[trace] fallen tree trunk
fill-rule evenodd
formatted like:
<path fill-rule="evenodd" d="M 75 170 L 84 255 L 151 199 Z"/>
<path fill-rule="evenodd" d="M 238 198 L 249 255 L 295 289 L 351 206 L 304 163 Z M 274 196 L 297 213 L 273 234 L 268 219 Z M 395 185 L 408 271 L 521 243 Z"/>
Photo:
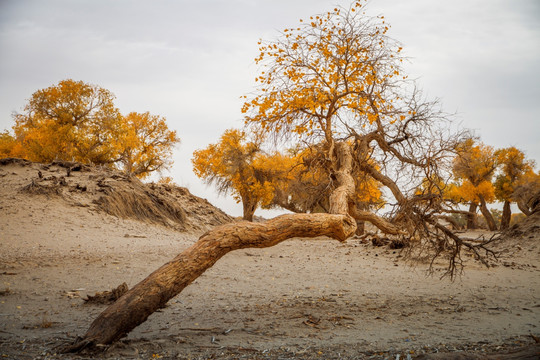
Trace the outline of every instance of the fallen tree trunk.
<path fill-rule="evenodd" d="M 196 243 L 141 281 L 99 315 L 91 325 L 86 334 L 64 350 L 68 352 L 75 352 L 99 344 L 110 344 L 125 336 L 134 328 L 145 321 L 155 311 L 164 307 L 166 303 L 180 292 L 227 253 L 234 250 L 246 248 L 261 248 L 270 247 L 290 238 L 327 236 L 342 241 L 353 235 L 356 229 L 356 221 L 348 215 L 318 214 L 293 214 L 278 217 L 263 223 L 240 222 L 220 226 L 202 235 Z"/>

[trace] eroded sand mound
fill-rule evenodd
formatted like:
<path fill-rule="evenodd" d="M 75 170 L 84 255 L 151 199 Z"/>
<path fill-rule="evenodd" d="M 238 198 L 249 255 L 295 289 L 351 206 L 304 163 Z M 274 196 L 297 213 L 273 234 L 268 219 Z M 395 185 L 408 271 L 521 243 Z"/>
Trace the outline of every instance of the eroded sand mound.
<path fill-rule="evenodd" d="M 10 193 L 14 200 L 29 195 L 43 195 L 43 201 L 54 199 L 62 199 L 69 205 L 87 208 L 91 211 L 100 211 L 117 217 L 159 224 L 181 231 L 204 231 L 214 226 L 229 222 L 232 218 L 205 200 L 191 194 L 188 189 L 171 185 L 146 184 L 135 178 L 124 173 L 105 168 L 88 166 L 79 163 L 58 161 L 50 164 L 39 164 L 20 159 L 0 159 L 0 176 L 4 193 Z"/>
<path fill-rule="evenodd" d="M 532 214 L 522 221 L 514 225 L 503 234 L 508 238 L 513 239 L 525 239 L 531 241 L 538 242 L 540 239 L 540 210 Z"/>

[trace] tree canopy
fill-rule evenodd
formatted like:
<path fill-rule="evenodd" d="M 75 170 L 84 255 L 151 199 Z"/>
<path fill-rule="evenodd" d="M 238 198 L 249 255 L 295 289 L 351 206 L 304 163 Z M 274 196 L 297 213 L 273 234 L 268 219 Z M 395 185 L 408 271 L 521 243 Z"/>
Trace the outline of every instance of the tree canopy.
<path fill-rule="evenodd" d="M 57 84 L 35 92 L 25 106 L 23 112 L 14 114 L 15 124 L 13 128 L 14 136 L 5 131 L 0 139 L 0 155 L 25 158 L 36 162 L 48 162 L 58 159 L 99 165 L 114 166 L 123 169 L 140 177 L 144 177 L 153 171 L 159 170 L 170 164 L 171 151 L 179 140 L 174 131 L 168 129 L 164 118 L 146 113 L 142 114 L 132 113 L 124 117 L 114 105 L 114 95 L 109 91 L 98 86 L 68 79 L 61 81 Z"/>
<path fill-rule="evenodd" d="M 245 220 L 252 221 L 257 206 L 268 204 L 272 198 L 273 184 L 267 180 L 266 176 L 268 163 L 262 160 L 263 154 L 261 150 L 261 139 L 256 137 L 251 141 L 247 140 L 245 132 L 234 129 L 226 130 L 217 144 L 210 144 L 207 148 L 195 151 L 192 161 L 195 174 L 201 178 L 209 184 L 215 184 L 221 193 L 232 192 L 233 196 L 237 202 L 243 202 L 243 216 Z"/>
<path fill-rule="evenodd" d="M 496 230 L 497 228 L 495 221 L 487 207 L 487 203 L 494 201 L 494 188 L 491 181 L 497 168 L 497 162 L 495 157 L 493 148 L 482 143 L 476 143 L 474 138 L 469 138 L 458 144 L 456 149 L 457 154 L 453 162 L 453 173 L 460 183 L 456 190 L 459 196 L 469 203 L 476 204 L 480 204 L 480 209 L 486 220 L 490 230 Z M 476 209 L 475 204 L 472 209 Z"/>
<path fill-rule="evenodd" d="M 151 173 L 157 171 L 167 168 L 172 164 L 172 152 L 174 145 L 180 141 L 175 132 L 168 129 L 165 118 L 157 115 L 153 115 L 148 112 L 142 113 L 132 112 L 122 118 L 120 133 L 118 133 L 114 143 L 119 153 L 117 162 L 122 170 L 140 177 L 145 177 Z"/>
<path fill-rule="evenodd" d="M 425 100 L 415 84 L 402 74 L 402 46 L 387 35 L 389 28 L 382 16 L 374 18 L 366 16 L 362 11 L 360 2 L 355 2 L 349 9 L 337 8 L 325 14 L 311 17 L 296 27 L 285 29 L 276 41 L 260 42 L 260 54 L 256 61 L 262 68 L 256 80 L 260 85 L 255 95 L 246 99 L 243 109 L 246 125 L 265 132 L 279 141 L 300 142 L 311 148 L 319 145 L 323 151 L 330 187 L 333 193 L 342 197 L 340 212 L 362 218 L 367 214 L 359 212 L 355 205 L 355 177 L 364 176 L 387 189 L 390 196 L 388 203 L 394 207 L 392 221 L 410 231 L 409 236 L 428 235 L 415 224 L 427 210 L 414 193 L 424 179 L 444 179 L 456 144 L 464 137 L 460 132 L 450 133 L 447 118 L 440 110 L 437 101 Z M 432 210 L 441 211 L 441 199 L 434 194 L 424 194 L 424 198 L 430 196 Z M 383 218 L 372 214 L 369 219 L 388 231 Z M 399 233 L 392 227 L 390 232 Z M 331 205 L 329 211 L 336 212 Z"/>
<path fill-rule="evenodd" d="M 527 176 L 533 175 L 534 161 L 525 159 L 525 154 L 520 150 L 514 147 L 509 147 L 495 151 L 494 155 L 500 168 L 500 172 L 496 177 L 494 184 L 496 198 L 504 203 L 503 208 L 503 213 L 501 219 L 501 230 L 509 228 L 511 217 L 511 211 L 510 204 L 517 201 L 514 195 L 519 182 L 523 180 Z"/>
<path fill-rule="evenodd" d="M 49 162 L 55 159 L 70 160 L 96 164 L 109 164 L 113 162 L 117 155 L 112 143 L 114 138 L 115 128 L 119 123 L 121 115 L 113 103 L 114 95 L 109 91 L 94 85 L 85 84 L 81 81 L 63 80 L 56 85 L 35 92 L 24 108 L 24 112 L 15 114 L 15 125 L 13 129 L 19 145 L 14 153 L 32 161 Z"/>

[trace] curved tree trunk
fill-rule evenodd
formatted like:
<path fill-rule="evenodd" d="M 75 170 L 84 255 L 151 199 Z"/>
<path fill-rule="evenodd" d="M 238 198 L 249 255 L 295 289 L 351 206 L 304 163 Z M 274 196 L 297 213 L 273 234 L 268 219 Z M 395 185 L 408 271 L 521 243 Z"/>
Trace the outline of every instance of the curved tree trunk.
<path fill-rule="evenodd" d="M 302 214 L 284 215 L 263 223 L 240 222 L 224 225 L 206 233 L 195 244 L 155 271 L 135 286 L 99 315 L 84 336 L 64 350 L 75 351 L 98 344 L 109 344 L 121 338 L 147 319 L 155 311 L 164 307 L 169 300 L 180 292 L 227 253 L 234 250 L 253 247 L 260 248 L 273 246 L 287 239 L 295 237 L 310 237 L 326 236 L 342 241 L 355 234 L 356 222 L 348 213 L 351 196 L 354 192 L 354 180 L 351 175 L 352 159 L 350 146 L 346 143 L 335 143 L 336 166 L 335 175 L 337 186 L 330 198 L 330 210 L 333 214 Z"/>
<path fill-rule="evenodd" d="M 488 227 L 490 231 L 495 231 L 497 230 L 497 226 L 493 217 L 487 206 L 486 202 L 483 196 L 479 195 L 480 203 L 480 209 L 487 223 Z"/>
<path fill-rule="evenodd" d="M 500 230 L 503 230 L 508 229 L 511 221 L 511 208 L 510 203 L 509 201 L 505 201 L 503 206 L 503 210 L 501 219 Z"/>
<path fill-rule="evenodd" d="M 527 216 L 530 216 L 532 213 L 530 209 L 529 209 L 524 201 L 518 201 L 517 203 L 518 207 L 523 214 Z"/>
<path fill-rule="evenodd" d="M 467 229 L 475 229 L 478 227 L 477 222 L 477 217 L 476 213 L 478 205 L 474 202 L 471 202 L 469 208 L 469 213 L 467 216 Z"/>
<path fill-rule="evenodd" d="M 252 223 L 248 222 L 232 223 L 218 227 L 202 236 L 195 244 L 155 271 L 131 289 L 96 318 L 85 335 L 65 351 L 75 351 L 98 344 L 109 344 L 121 338 L 147 319 L 152 313 L 161 308 L 173 297 L 179 293 L 206 270 L 212 266 L 225 254 L 236 249 L 270 247 L 290 238 L 327 236 L 342 241 L 353 235 L 356 229 L 356 221 L 347 215 L 317 214 L 294 214 L 281 216 L 263 223 Z"/>

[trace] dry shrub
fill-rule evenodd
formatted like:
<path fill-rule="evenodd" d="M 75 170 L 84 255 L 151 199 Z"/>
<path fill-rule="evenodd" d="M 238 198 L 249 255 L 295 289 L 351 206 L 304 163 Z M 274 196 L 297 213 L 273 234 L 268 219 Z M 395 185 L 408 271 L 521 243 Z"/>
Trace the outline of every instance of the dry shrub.
<path fill-rule="evenodd" d="M 24 159 L 16 158 L 1 158 L 0 161 L 0 165 L 3 166 L 14 164 L 22 166 L 27 166 L 32 164 L 33 163 L 29 161 Z"/>
<path fill-rule="evenodd" d="M 55 196 L 61 195 L 61 190 L 60 186 L 56 183 L 44 184 L 39 183 L 33 180 L 32 179 L 31 183 L 25 186 L 20 189 L 21 192 L 33 195 L 47 195 L 45 196 L 53 195 L 57 195 Z"/>
<path fill-rule="evenodd" d="M 155 193 L 148 192 L 143 189 L 137 188 L 133 189 L 123 189 L 107 190 L 105 195 L 95 201 L 99 208 L 110 214 L 118 217 L 136 219 L 142 221 L 148 221 L 183 230 L 185 228 L 186 216 L 184 211 L 181 207 L 165 197 Z"/>

